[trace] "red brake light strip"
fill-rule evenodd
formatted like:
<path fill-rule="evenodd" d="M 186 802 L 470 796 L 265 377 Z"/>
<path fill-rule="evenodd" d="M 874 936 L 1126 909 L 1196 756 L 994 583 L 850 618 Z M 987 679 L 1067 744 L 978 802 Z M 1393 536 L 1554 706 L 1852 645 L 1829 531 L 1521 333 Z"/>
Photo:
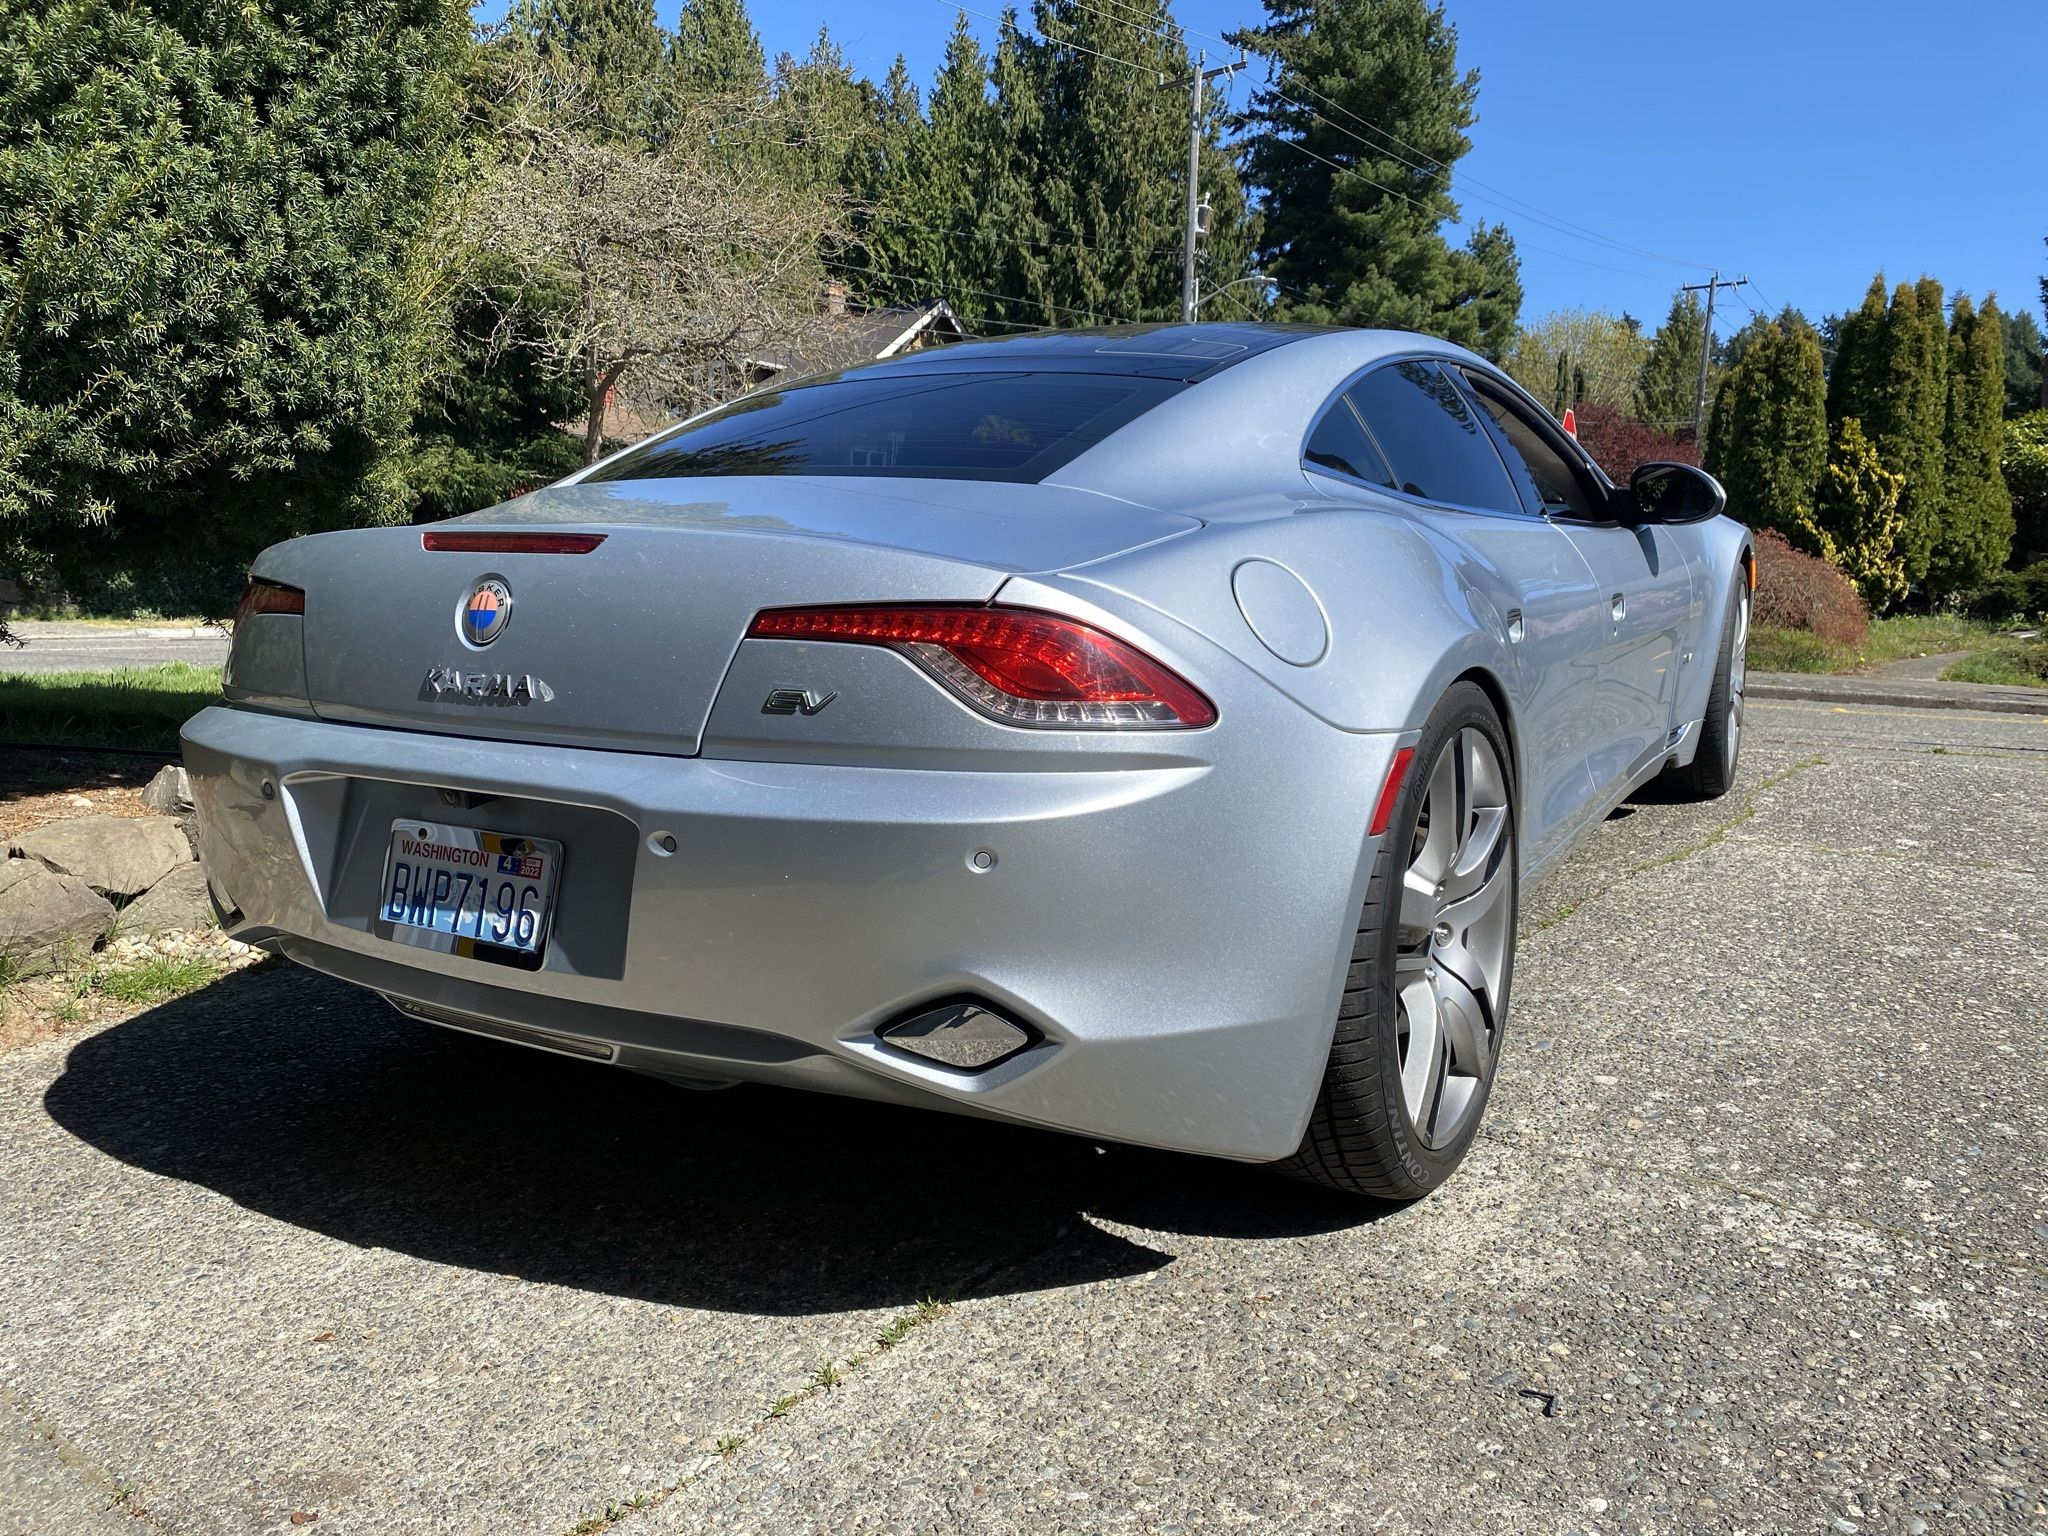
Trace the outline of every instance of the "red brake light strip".
<path fill-rule="evenodd" d="M 488 554 L 522 553 L 541 554 L 583 554 L 595 549 L 607 538 L 605 534 L 577 533 L 427 531 L 421 535 L 422 549 L 429 552 L 454 552 Z"/>

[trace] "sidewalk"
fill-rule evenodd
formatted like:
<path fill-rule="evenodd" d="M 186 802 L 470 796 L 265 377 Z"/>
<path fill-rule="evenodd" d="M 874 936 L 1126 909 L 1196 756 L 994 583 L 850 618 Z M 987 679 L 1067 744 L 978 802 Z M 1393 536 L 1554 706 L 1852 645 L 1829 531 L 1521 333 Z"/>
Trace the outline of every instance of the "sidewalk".
<path fill-rule="evenodd" d="M 2048 718 L 2048 690 L 1910 678 L 1762 672 L 1749 672 L 1744 691 L 1746 697 L 1816 701 L 1852 705 L 2022 714 Z"/>

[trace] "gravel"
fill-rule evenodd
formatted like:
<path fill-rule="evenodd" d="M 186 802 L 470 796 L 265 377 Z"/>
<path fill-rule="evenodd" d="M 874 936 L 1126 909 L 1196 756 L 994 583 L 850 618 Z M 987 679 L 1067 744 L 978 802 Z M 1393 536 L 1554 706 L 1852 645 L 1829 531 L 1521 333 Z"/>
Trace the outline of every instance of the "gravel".
<path fill-rule="evenodd" d="M 1756 703 L 1742 784 L 1714 807 L 1637 805 L 1528 894 L 1509 1052 L 1486 1131 L 1457 1180 L 1415 1207 L 1365 1208 L 1236 1167 L 894 1109 L 750 1090 L 708 1096 L 428 1029 L 337 983 L 267 965 L 93 1034 L 0 1058 L 0 1411 L 23 1431 L 0 1448 L 0 1508 L 59 1512 L 71 1487 L 82 1531 L 116 1485 L 167 1532 L 413 1532 L 563 1532 L 616 1508 L 618 1532 L 1311 1532 L 2048 1531 L 2042 1362 L 2048 1359 L 2048 1060 L 2041 1000 L 2048 985 L 2048 735 L 2035 720 Z"/>

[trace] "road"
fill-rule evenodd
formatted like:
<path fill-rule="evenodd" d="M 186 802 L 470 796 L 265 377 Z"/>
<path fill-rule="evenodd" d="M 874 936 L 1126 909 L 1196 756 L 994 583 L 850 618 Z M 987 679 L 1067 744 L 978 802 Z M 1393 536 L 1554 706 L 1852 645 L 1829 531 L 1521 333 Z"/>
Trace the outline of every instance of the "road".
<path fill-rule="evenodd" d="M 1527 897 L 1510 1044 L 1487 1129 L 1463 1172 L 1434 1198 L 1400 1210 L 1357 1206 L 1241 1168 L 898 1110 L 751 1090 L 709 1096 L 429 1030 L 331 982 L 266 967 L 100 1032 L 0 1059 L 0 1532 L 544 1533 L 889 1532 L 2048 1532 L 2048 1044 L 2048 720 L 1759 702 L 1737 792 L 1713 806 L 1635 805 Z"/>
<path fill-rule="evenodd" d="M 120 667 L 147 667 L 176 660 L 215 667 L 225 663 L 230 645 L 227 635 L 220 629 L 186 625 L 119 625 L 70 621 L 13 621 L 9 624 L 16 636 L 29 643 L 0 650 L 0 672 L 98 670 Z"/>

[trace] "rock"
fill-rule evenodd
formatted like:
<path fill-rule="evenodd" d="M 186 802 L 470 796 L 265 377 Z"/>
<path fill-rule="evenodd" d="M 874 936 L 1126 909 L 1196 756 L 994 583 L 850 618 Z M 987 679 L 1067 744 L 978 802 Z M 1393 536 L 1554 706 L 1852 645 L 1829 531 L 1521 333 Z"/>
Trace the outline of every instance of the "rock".
<path fill-rule="evenodd" d="M 7 846 L 8 857 L 33 859 L 56 873 L 73 876 L 105 896 L 125 897 L 143 893 L 174 868 L 193 859 L 192 847 L 175 821 L 153 817 L 137 818 L 94 816 L 52 823 L 22 835 Z"/>
<path fill-rule="evenodd" d="M 160 770 L 147 784 L 141 794 L 142 803 L 149 809 L 164 814 L 175 814 L 192 810 L 194 806 L 187 771 L 182 765 L 170 765 Z"/>
<path fill-rule="evenodd" d="M 201 865 L 194 861 L 176 867 L 120 911 L 119 930 L 124 935 L 152 935 L 171 930 L 202 930 L 214 927 L 215 917 L 206 877 Z"/>
<path fill-rule="evenodd" d="M 36 860 L 12 859 L 0 863 L 0 952 L 17 972 L 28 973 L 53 969 L 76 954 L 83 955 L 108 931 L 115 919 L 114 907 L 79 879 L 51 871 Z"/>

